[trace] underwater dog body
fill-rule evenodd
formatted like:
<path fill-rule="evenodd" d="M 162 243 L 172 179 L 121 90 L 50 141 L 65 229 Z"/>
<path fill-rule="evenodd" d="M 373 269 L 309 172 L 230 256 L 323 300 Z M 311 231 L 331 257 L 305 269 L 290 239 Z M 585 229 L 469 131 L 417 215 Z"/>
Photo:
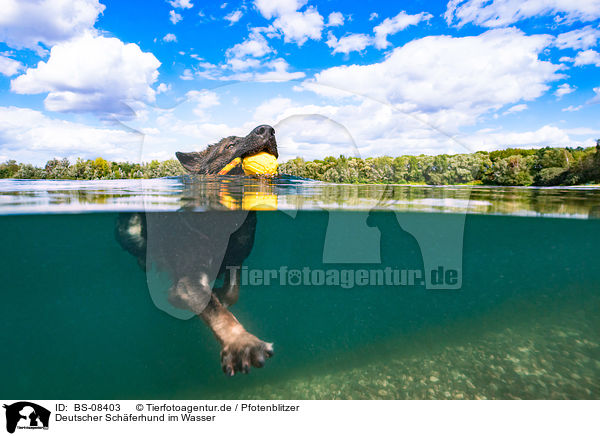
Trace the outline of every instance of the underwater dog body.
<path fill-rule="evenodd" d="M 256 213 L 251 211 L 212 211 L 198 212 L 184 211 L 164 213 L 123 213 L 119 215 L 116 227 L 116 237 L 122 247 L 136 257 L 141 268 L 149 270 L 153 267 L 168 273 L 173 284 L 169 290 L 169 302 L 175 307 L 190 310 L 199 316 L 212 331 L 221 346 L 221 363 L 223 371 L 228 375 L 233 375 L 237 372 L 247 373 L 251 366 L 262 367 L 267 359 L 273 355 L 273 346 L 248 332 L 227 308 L 238 300 L 240 278 L 237 271 L 252 249 L 256 226 Z M 235 158 L 243 159 L 264 151 L 278 157 L 273 127 L 263 125 L 256 128 L 245 137 L 228 137 L 200 152 L 176 153 L 177 157 L 185 168 L 193 174 L 217 174 Z M 214 290 L 211 285 L 218 279 L 222 279 L 222 286 Z M 229 174 L 242 174 L 240 166 L 232 169 Z"/>

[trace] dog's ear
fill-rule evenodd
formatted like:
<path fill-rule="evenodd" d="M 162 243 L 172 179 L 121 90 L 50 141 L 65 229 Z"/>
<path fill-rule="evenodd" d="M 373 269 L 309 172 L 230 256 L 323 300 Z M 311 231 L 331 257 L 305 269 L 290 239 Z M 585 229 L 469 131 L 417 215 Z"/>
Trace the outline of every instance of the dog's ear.
<path fill-rule="evenodd" d="M 198 152 L 191 152 L 187 153 L 181 152 L 176 152 L 176 156 L 179 161 L 185 169 L 191 172 L 199 172 L 201 165 L 202 160 L 201 159 L 202 153 Z"/>

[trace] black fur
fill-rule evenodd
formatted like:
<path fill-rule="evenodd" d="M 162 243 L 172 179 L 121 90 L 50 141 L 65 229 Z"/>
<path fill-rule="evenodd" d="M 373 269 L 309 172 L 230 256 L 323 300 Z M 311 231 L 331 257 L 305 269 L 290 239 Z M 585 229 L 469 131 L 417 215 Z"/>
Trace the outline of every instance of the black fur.
<path fill-rule="evenodd" d="M 177 152 L 176 156 L 184 168 L 194 174 L 216 174 L 234 159 L 238 157 L 243 158 L 264 151 L 278 157 L 277 145 L 275 138 L 275 131 L 271 126 L 265 125 L 261 125 L 252 130 L 246 137 L 229 136 L 199 152 L 188 152 L 190 153 Z M 236 175 L 242 174 L 240 166 L 228 174 Z"/>

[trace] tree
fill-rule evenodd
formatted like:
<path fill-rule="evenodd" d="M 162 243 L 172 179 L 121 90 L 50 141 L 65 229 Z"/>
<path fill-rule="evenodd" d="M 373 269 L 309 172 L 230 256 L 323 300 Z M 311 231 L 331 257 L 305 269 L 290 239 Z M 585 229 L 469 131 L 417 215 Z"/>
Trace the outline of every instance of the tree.
<path fill-rule="evenodd" d="M 98 157 L 93 161 L 94 177 L 94 178 L 98 178 L 101 179 L 108 175 L 110 171 L 108 162 L 102 158 Z"/>
<path fill-rule="evenodd" d="M 545 168 L 539 171 L 535 179 L 535 184 L 538 186 L 555 186 L 563 184 L 566 176 L 568 172 L 565 168 L 557 167 L 550 168 Z"/>
<path fill-rule="evenodd" d="M 45 178 L 50 179 L 64 179 L 69 178 L 70 171 L 70 164 L 67 158 L 60 159 L 52 159 L 47 162 L 44 169 Z"/>
<path fill-rule="evenodd" d="M 436 185 L 474 183 L 482 182 L 487 184 L 520 186 L 534 184 L 544 186 L 563 184 L 569 185 L 581 183 L 600 182 L 600 138 L 594 147 L 546 148 L 527 150 L 513 148 L 491 152 L 480 152 L 465 154 L 431 156 L 427 155 L 412 156 L 356 158 L 341 155 L 337 158 L 329 156 L 321 160 L 306 161 L 299 157 L 280 164 L 279 173 L 300 177 L 339 183 L 424 183 Z M 50 159 L 42 169 L 29 164 L 18 164 L 14 159 L 0 164 L 0 177 L 64 179 L 103 179 L 148 178 L 178 176 L 187 173 L 176 159 L 172 159 L 161 162 L 155 160 L 147 163 L 113 162 L 99 157 L 93 160 L 78 159 L 70 166 L 68 159 Z"/>
<path fill-rule="evenodd" d="M 491 172 L 486 175 L 488 183 L 509 186 L 527 186 L 533 184 L 533 178 L 529 171 L 531 163 L 531 157 L 524 157 L 521 155 L 512 155 L 510 156 L 499 160 L 495 162 Z"/>
<path fill-rule="evenodd" d="M 17 172 L 14 176 L 14 178 L 21 179 L 40 179 L 44 178 L 44 172 L 41 168 L 35 167 L 30 164 L 20 164 Z"/>
<path fill-rule="evenodd" d="M 19 170 L 19 166 L 15 160 L 8 160 L 0 165 L 0 178 L 12 178 Z"/>

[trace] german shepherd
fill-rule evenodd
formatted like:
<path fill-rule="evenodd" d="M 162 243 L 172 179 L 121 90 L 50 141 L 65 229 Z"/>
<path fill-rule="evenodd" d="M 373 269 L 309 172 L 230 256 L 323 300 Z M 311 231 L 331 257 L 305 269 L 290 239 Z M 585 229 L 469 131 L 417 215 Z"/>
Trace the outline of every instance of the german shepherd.
<path fill-rule="evenodd" d="M 207 211 L 201 212 L 140 213 L 124 213 L 119 215 L 116 227 L 116 237 L 122 247 L 136 257 L 140 266 L 145 270 L 150 264 L 170 275 L 174 285 L 169 289 L 169 301 L 176 307 L 191 310 L 201 318 L 212 331 L 221 346 L 221 365 L 224 373 L 231 376 L 237 373 L 248 373 L 252 365 L 260 369 L 273 354 L 273 344 L 265 342 L 248 332 L 227 308 L 237 302 L 240 284 L 239 268 L 252 249 L 256 226 L 256 214 L 252 211 Z M 176 156 L 186 170 L 193 174 L 215 175 L 235 159 L 248 157 L 264 151 L 278 157 L 274 128 L 267 125 L 261 125 L 252 130 L 246 137 L 229 136 L 201 151 L 187 153 L 177 152 Z M 244 172 L 239 164 L 227 173 L 233 175 L 240 175 Z M 217 279 L 223 279 L 223 286 L 213 290 L 211 284 Z"/>

